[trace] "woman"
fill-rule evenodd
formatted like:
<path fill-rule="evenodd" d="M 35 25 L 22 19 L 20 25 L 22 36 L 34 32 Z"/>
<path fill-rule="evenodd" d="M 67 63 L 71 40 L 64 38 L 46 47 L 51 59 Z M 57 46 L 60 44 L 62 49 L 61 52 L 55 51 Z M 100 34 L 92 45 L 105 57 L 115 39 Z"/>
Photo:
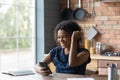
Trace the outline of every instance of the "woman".
<path fill-rule="evenodd" d="M 55 34 L 57 38 L 56 39 L 57 42 L 60 46 L 54 48 L 50 50 L 49 54 L 47 54 L 47 55 L 43 60 L 44 63 L 45 61 L 48 65 L 50 62 L 54 62 L 52 63 L 54 64 L 56 68 L 56 72 L 59 73 L 63 73 L 78 74 L 85 75 L 86 67 L 86 65 L 90 62 L 91 58 L 90 60 L 90 54 L 88 50 L 79 46 L 79 43 L 81 43 L 83 39 L 82 35 L 83 37 L 82 31 L 80 27 L 76 22 L 70 21 L 64 21 L 60 22 L 56 27 L 55 30 Z M 42 68 L 38 63 L 35 68 L 36 72 L 37 72 L 43 75 L 49 75 L 50 73 L 50 71 L 49 70 L 45 70 L 43 66 Z"/>

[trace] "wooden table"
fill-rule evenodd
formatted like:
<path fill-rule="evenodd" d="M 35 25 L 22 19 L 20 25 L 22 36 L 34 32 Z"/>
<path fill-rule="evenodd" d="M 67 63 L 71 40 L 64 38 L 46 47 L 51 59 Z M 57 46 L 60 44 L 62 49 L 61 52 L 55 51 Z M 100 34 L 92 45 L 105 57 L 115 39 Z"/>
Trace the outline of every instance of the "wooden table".
<path fill-rule="evenodd" d="M 22 76 L 13 76 L 0 73 L 0 80 L 67 80 L 67 78 L 94 78 L 96 80 L 107 80 L 107 76 L 95 76 L 97 75 L 92 76 L 82 75 L 68 74 L 54 73 L 53 72 L 53 76 L 43 76 L 39 74 L 28 75 Z"/>

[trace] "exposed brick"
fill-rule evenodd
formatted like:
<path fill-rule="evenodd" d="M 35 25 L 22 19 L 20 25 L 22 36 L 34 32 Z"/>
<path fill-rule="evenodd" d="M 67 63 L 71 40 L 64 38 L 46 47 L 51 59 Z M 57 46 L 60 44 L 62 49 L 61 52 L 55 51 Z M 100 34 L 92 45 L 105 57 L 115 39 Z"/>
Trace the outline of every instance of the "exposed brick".
<path fill-rule="evenodd" d="M 102 15 L 101 11 L 96 11 L 95 9 L 95 15 L 98 16 L 102 16 Z"/>
<path fill-rule="evenodd" d="M 98 41 L 102 41 L 100 42 L 111 45 L 115 48 L 118 49 L 120 49 L 120 2 L 105 3 L 96 1 L 97 0 L 93 0 L 95 1 L 95 13 L 96 13 L 94 18 L 86 17 L 82 20 L 80 21 L 76 21 L 80 24 L 97 24 L 96 30 L 97 29 L 99 31 L 99 35 L 98 35 L 94 38 Z M 92 11 L 91 4 L 90 4 L 89 8 L 87 4 L 86 5 L 87 0 L 82 0 L 83 4 L 85 10 L 90 13 Z M 78 0 L 71 0 L 71 6 L 74 11 L 78 6 Z M 83 30 L 84 28 L 84 33 L 88 33 L 87 32 L 89 28 L 89 27 L 82 26 Z M 60 0 L 63 1 L 62 9 L 66 7 L 64 6 L 63 5 L 67 5 L 65 3 L 66 1 L 64 0 Z"/>
<path fill-rule="evenodd" d="M 120 20 L 120 16 L 111 16 L 110 15 L 109 20 Z"/>
<path fill-rule="evenodd" d="M 105 21 L 104 24 L 107 24 L 112 25 L 117 24 L 117 21 Z"/>
<path fill-rule="evenodd" d="M 112 45 L 116 45 L 117 44 L 117 40 L 115 39 L 109 39 L 109 43 Z"/>
<path fill-rule="evenodd" d="M 105 29 L 110 29 L 110 30 L 114 28 L 110 25 L 102 25 L 98 28 L 100 29 L 107 30 Z"/>
<path fill-rule="evenodd" d="M 120 39 L 120 35 L 116 35 L 116 39 Z"/>
<path fill-rule="evenodd" d="M 116 48 L 119 53 L 120 51 L 120 44 L 116 45 Z"/>
<path fill-rule="evenodd" d="M 74 6 L 73 4 L 74 8 L 78 8 L 79 7 L 78 4 L 74 4 Z"/>
<path fill-rule="evenodd" d="M 113 2 L 111 3 L 107 2 L 109 3 L 105 2 L 107 3 L 102 3 L 102 6 L 106 7 L 111 6 L 115 6 L 117 4 Z"/>
<path fill-rule="evenodd" d="M 100 2 L 96 2 L 94 3 L 95 7 L 101 7 L 102 4 Z"/>
<path fill-rule="evenodd" d="M 104 23 L 102 22 L 104 21 L 96 21 L 95 19 L 94 23 L 98 25 L 97 26 Z"/>
<path fill-rule="evenodd" d="M 120 11 L 115 11 L 115 15 L 117 16 L 120 16 Z"/>
<path fill-rule="evenodd" d="M 120 45 L 120 39 L 116 39 L 116 43 Z"/>
<path fill-rule="evenodd" d="M 100 42 L 104 43 L 108 43 L 108 39 L 101 39 Z"/>
<path fill-rule="evenodd" d="M 116 12 L 115 14 L 115 11 L 102 11 L 101 14 L 103 16 L 115 16 Z"/>
<path fill-rule="evenodd" d="M 118 7 L 120 7 L 120 2 L 117 2 L 116 5 Z"/>
<path fill-rule="evenodd" d="M 120 21 L 118 21 L 118 24 L 120 24 Z"/>
<path fill-rule="evenodd" d="M 120 31 L 120 25 L 115 25 L 114 24 L 113 29 L 117 29 L 118 30 L 119 29 Z"/>
<path fill-rule="evenodd" d="M 94 9 L 96 10 L 95 11 L 99 12 L 102 11 L 108 11 L 108 7 L 98 7 Z"/>
<path fill-rule="evenodd" d="M 112 33 L 116 32 L 114 31 L 116 30 L 109 29 L 108 31 L 108 35 L 109 34 L 113 34 L 113 39 L 114 37 L 115 39 L 115 34 Z M 111 36 L 112 36 L 112 35 L 111 35 Z"/>
<path fill-rule="evenodd" d="M 108 10 L 111 11 L 120 11 L 120 7 L 113 6 L 115 7 L 108 7 Z"/>
<path fill-rule="evenodd" d="M 107 29 L 103 29 L 102 32 L 104 34 L 111 34 L 115 32 L 115 30 Z"/>
<path fill-rule="evenodd" d="M 116 34 L 105 34 L 101 36 L 103 37 L 101 38 L 105 38 L 112 39 L 112 40 L 116 38 L 115 35 Z"/>
<path fill-rule="evenodd" d="M 72 4 L 77 3 L 78 3 L 78 0 L 70 0 L 70 1 Z"/>
<path fill-rule="evenodd" d="M 120 36 L 120 29 L 116 29 L 114 32 L 115 35 L 116 33 L 116 36 Z"/>
<path fill-rule="evenodd" d="M 95 20 L 102 20 L 107 21 L 108 20 L 108 16 L 97 16 L 96 15 Z"/>

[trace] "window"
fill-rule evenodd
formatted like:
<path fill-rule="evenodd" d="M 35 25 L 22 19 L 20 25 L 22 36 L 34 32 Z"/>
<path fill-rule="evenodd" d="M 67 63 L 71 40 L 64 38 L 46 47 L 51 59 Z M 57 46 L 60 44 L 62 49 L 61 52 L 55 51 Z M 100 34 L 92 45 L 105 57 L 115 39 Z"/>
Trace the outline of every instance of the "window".
<path fill-rule="evenodd" d="M 0 0 L 0 71 L 8 70 L 13 69 L 24 68 L 28 68 L 33 67 L 33 66 L 35 63 L 35 0 Z"/>

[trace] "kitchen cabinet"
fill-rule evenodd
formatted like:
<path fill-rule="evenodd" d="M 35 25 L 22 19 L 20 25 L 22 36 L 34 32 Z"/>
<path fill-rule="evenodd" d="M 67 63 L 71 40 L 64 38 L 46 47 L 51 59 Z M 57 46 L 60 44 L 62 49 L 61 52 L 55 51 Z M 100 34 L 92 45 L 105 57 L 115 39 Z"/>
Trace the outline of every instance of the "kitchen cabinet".
<path fill-rule="evenodd" d="M 98 60 L 98 69 L 99 75 L 107 75 L 108 71 L 108 65 L 111 65 L 112 63 L 117 64 L 117 69 L 120 69 L 120 61 L 118 60 Z"/>
<path fill-rule="evenodd" d="M 97 65 L 98 67 L 97 62 L 97 60 L 92 59 L 90 63 L 88 64 L 86 68 L 89 70 L 93 71 L 97 71 Z"/>
<path fill-rule="evenodd" d="M 92 59 L 91 63 L 87 66 L 87 69 L 93 70 L 97 70 L 99 75 L 107 75 L 108 71 L 108 64 L 111 65 L 113 63 L 117 64 L 117 68 L 119 72 L 120 68 L 120 57 L 118 56 L 119 57 L 111 56 L 104 56 L 97 54 L 91 54 L 91 59 Z M 94 66 L 94 67 L 93 68 L 93 66 Z"/>

